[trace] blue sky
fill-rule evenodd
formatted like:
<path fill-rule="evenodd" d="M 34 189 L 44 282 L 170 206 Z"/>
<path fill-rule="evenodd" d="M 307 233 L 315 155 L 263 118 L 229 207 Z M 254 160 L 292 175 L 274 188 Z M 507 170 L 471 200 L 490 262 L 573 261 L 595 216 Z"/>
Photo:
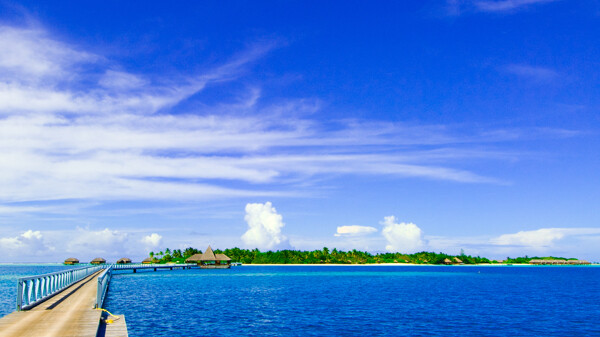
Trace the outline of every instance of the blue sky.
<path fill-rule="evenodd" d="M 495 0 L 404 2 L 234 2 L 230 3 L 182 2 L 167 5 L 157 2 L 0 2 L 0 261 L 59 261 L 69 256 L 142 259 L 147 251 L 211 245 L 216 248 L 305 249 L 331 248 L 410 252 L 423 250 L 473 254 L 496 258 L 521 255 L 558 255 L 600 260 L 599 96 L 600 6 L 595 1 Z"/>

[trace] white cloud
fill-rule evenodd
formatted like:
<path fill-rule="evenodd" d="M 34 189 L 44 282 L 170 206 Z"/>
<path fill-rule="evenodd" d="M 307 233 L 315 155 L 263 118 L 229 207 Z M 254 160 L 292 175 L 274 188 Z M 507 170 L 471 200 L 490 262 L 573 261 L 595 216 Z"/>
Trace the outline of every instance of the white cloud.
<path fill-rule="evenodd" d="M 155 247 L 159 246 L 162 240 L 162 236 L 156 233 L 151 234 L 143 237 L 141 241 L 143 244 L 149 247 Z"/>
<path fill-rule="evenodd" d="M 128 252 L 127 245 L 129 237 L 128 233 L 117 230 L 112 230 L 108 228 L 101 230 L 92 230 L 85 228 L 77 228 L 75 232 L 71 233 L 71 238 L 67 241 L 65 249 L 66 252 L 76 254 L 85 254 L 86 256 L 111 254 L 111 256 L 116 252 Z"/>
<path fill-rule="evenodd" d="M 338 226 L 336 231 L 335 236 L 355 236 L 364 235 L 372 233 L 377 232 L 377 229 L 373 227 L 367 226 L 349 225 L 351 226 Z"/>
<path fill-rule="evenodd" d="M 8 257 L 27 260 L 29 258 L 34 257 L 38 257 L 53 250 L 53 248 L 46 245 L 43 236 L 40 231 L 28 230 L 15 237 L 10 237 L 0 238 L 0 255 L 2 255 L 2 259 Z"/>
<path fill-rule="evenodd" d="M 416 125 L 358 120 L 335 121 L 325 125 L 318 120 L 302 117 L 319 109 L 318 99 L 285 100 L 266 106 L 261 105 L 260 88 L 253 87 L 232 102 L 221 102 L 211 106 L 199 104 L 196 110 L 172 113 L 169 109 L 210 85 L 234 80 L 247 64 L 273 48 L 273 44 L 257 45 L 220 66 L 201 74 L 193 74 L 188 77 L 161 79 L 159 74 L 142 75 L 129 73 L 113 61 L 52 37 L 40 28 L 28 29 L 0 26 L 0 174 L 0 203 L 52 200 L 167 200 L 180 201 L 243 197 L 269 197 L 311 194 L 310 179 L 340 175 L 367 175 L 445 180 L 463 183 L 500 183 L 496 179 L 451 166 L 464 164 L 464 159 L 489 160 L 505 160 L 517 155 L 469 149 L 471 143 L 511 141 L 522 139 L 519 133 L 497 133 L 457 130 L 438 125 Z M 5 206 L 0 213 L 18 212 L 26 209 Z"/>
<path fill-rule="evenodd" d="M 573 236 L 596 235 L 600 234 L 600 228 L 540 228 L 542 229 L 527 231 L 522 231 L 511 234 L 504 234 L 490 240 L 491 243 L 495 245 L 506 246 L 519 246 L 538 249 L 553 247 L 557 242 L 562 240 L 567 237 Z"/>
<path fill-rule="evenodd" d="M 556 1 L 559 0 L 446 0 L 446 6 L 447 14 L 452 15 L 460 15 L 466 13 L 473 12 L 496 13 L 511 13 L 528 8 L 533 6 Z"/>
<path fill-rule="evenodd" d="M 422 231 L 419 227 L 412 223 L 397 223 L 397 219 L 393 216 L 388 216 L 380 223 L 384 226 L 382 233 L 387 242 L 385 249 L 391 252 L 413 253 L 423 249 L 425 245 Z"/>
<path fill-rule="evenodd" d="M 515 75 L 531 80 L 539 82 L 546 82 L 557 78 L 559 75 L 555 70 L 548 68 L 523 64 L 510 64 L 505 67 L 506 71 Z"/>
<path fill-rule="evenodd" d="M 242 236 L 241 238 L 248 247 L 263 249 L 278 249 L 289 248 L 289 244 L 287 238 L 281 233 L 281 229 L 286 225 L 282 222 L 282 217 L 272 205 L 270 201 L 263 204 L 259 203 L 248 203 L 245 208 L 246 213 L 245 218 L 249 228 Z"/>
<path fill-rule="evenodd" d="M 546 3 L 557 1 L 558 0 L 495 0 L 489 1 L 474 1 L 474 5 L 478 10 L 486 12 L 501 12 L 510 11 L 522 8 L 527 6 Z"/>
<path fill-rule="evenodd" d="M 107 70 L 104 74 L 99 81 L 99 85 L 105 88 L 131 89 L 138 88 L 149 84 L 149 81 L 140 76 L 136 76 L 136 75 L 125 72 L 111 70 Z"/>

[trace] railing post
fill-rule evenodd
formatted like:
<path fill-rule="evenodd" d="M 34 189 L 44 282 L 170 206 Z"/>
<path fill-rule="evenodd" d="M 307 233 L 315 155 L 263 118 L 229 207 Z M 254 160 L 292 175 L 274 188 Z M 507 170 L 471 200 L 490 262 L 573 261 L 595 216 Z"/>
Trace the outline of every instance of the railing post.
<path fill-rule="evenodd" d="M 23 290 L 23 281 L 19 280 L 18 282 L 17 297 L 17 311 L 21 311 L 22 306 Z"/>

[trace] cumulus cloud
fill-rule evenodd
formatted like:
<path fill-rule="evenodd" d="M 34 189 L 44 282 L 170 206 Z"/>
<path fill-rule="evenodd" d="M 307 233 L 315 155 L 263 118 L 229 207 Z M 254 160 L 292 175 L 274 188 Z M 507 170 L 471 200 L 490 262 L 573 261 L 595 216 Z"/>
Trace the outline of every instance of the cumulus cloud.
<path fill-rule="evenodd" d="M 491 243 L 495 245 L 506 246 L 519 246 L 540 249 L 554 246 L 557 242 L 571 236 L 596 235 L 600 234 L 600 228 L 540 228 L 542 229 L 527 231 L 522 231 L 511 234 L 504 234 L 490 240 Z"/>
<path fill-rule="evenodd" d="M 386 216 L 381 223 L 384 227 L 382 231 L 383 236 L 387 241 L 386 250 L 393 252 L 414 253 L 424 248 L 425 244 L 422 231 L 419 227 L 412 223 L 398 223 L 396 218 L 393 216 Z"/>
<path fill-rule="evenodd" d="M 46 245 L 42 233 L 39 231 L 28 230 L 15 237 L 10 237 L 0 238 L 0 254 L 4 257 L 12 257 L 27 258 L 39 256 L 53 250 L 53 248 Z"/>
<path fill-rule="evenodd" d="M 278 249 L 289 248 L 288 239 L 280 231 L 285 225 L 282 217 L 276 210 L 269 201 L 265 203 L 248 203 L 245 208 L 245 219 L 249 228 L 241 237 L 244 243 L 249 247 L 263 249 Z"/>
<path fill-rule="evenodd" d="M 338 236 L 357 236 L 364 235 L 372 233 L 377 232 L 377 229 L 373 227 L 368 226 L 364 226 L 353 225 L 349 226 L 338 226 L 337 228 L 337 232 L 333 235 Z"/>
<path fill-rule="evenodd" d="M 159 246 L 162 240 L 162 236 L 156 233 L 151 234 L 143 237 L 141 241 L 143 244 L 149 247 L 155 247 Z"/>
<path fill-rule="evenodd" d="M 66 245 L 66 252 L 90 255 L 107 254 L 113 254 L 116 252 L 121 252 L 121 253 L 129 251 L 127 244 L 129 237 L 128 233 L 117 230 L 112 230 L 108 228 L 101 230 L 91 230 L 87 228 L 77 228 L 74 233 L 70 233 L 72 236 Z"/>

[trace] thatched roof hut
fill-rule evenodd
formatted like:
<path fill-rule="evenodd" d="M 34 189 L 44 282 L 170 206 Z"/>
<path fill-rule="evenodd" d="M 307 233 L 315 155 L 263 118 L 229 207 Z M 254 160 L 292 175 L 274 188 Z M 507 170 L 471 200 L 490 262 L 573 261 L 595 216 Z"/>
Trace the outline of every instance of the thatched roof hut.
<path fill-rule="evenodd" d="M 209 245 L 207 249 L 202 255 L 201 257 L 201 261 L 215 261 L 217 260 L 215 255 L 210 245 Z"/>
<path fill-rule="evenodd" d="M 142 262 L 142 264 L 152 264 L 153 262 L 153 258 L 149 257 L 145 259 Z"/>
<path fill-rule="evenodd" d="M 205 252 L 201 254 L 195 254 L 188 258 L 185 262 L 192 263 L 196 263 L 200 265 L 220 265 L 229 266 L 231 259 L 224 254 L 215 254 L 213 250 L 210 245 L 209 245 Z"/>
<path fill-rule="evenodd" d="M 79 264 L 79 260 L 75 258 L 70 257 L 72 258 L 67 258 L 64 262 L 65 265 L 70 265 Z"/>
<path fill-rule="evenodd" d="M 116 261 L 117 264 L 125 264 L 132 263 L 132 260 L 128 258 L 122 258 Z"/>
<path fill-rule="evenodd" d="M 105 264 L 106 262 L 106 260 L 102 258 L 96 258 L 94 259 L 89 263 L 94 264 Z"/>
<path fill-rule="evenodd" d="M 230 258 L 224 254 L 216 254 L 216 260 L 221 261 L 231 261 L 231 258 Z"/>
<path fill-rule="evenodd" d="M 446 258 L 443 260 L 444 265 L 445 264 L 451 264 L 452 262 L 450 259 Z"/>
<path fill-rule="evenodd" d="M 457 264 L 463 263 L 463 261 L 456 257 L 454 257 L 454 263 L 459 263 Z"/>
<path fill-rule="evenodd" d="M 185 261 L 189 263 L 200 263 L 202 255 L 203 254 L 195 254 L 186 259 Z"/>

